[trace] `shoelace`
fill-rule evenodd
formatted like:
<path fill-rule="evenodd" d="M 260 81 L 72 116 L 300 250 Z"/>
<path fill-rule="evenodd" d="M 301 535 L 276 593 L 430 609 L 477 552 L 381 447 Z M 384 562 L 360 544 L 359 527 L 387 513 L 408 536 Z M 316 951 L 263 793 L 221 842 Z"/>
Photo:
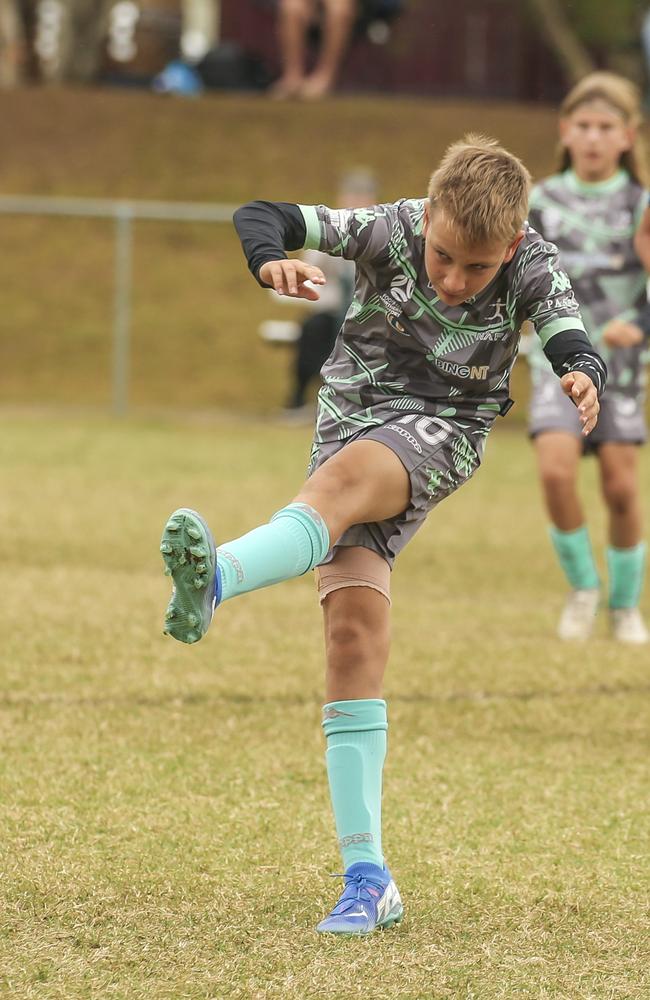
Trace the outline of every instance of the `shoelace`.
<path fill-rule="evenodd" d="M 344 879 L 344 890 L 342 898 L 354 898 L 361 900 L 376 902 L 377 898 L 382 895 L 386 887 L 385 884 L 379 882 L 367 876 L 360 874 L 352 876 L 342 873 L 330 873 L 330 877 L 340 877 Z M 356 884 L 356 897 L 352 897 L 348 896 L 348 890 L 353 888 Z M 374 897 L 367 887 L 371 886 L 378 891 L 378 896 Z"/>

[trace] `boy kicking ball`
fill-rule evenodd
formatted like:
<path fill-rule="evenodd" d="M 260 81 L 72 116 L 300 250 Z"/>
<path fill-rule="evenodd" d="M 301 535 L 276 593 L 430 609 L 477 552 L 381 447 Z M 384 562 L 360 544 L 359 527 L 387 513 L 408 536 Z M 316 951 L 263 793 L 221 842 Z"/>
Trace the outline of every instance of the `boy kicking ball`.
<path fill-rule="evenodd" d="M 401 921 L 402 902 L 381 850 L 382 771 L 386 750 L 387 713 L 381 690 L 390 646 L 390 574 L 395 559 L 434 507 L 477 471 L 493 420 L 509 408 L 508 385 L 523 320 L 531 320 L 563 389 L 576 406 L 584 435 L 595 426 L 607 370 L 587 337 L 568 278 L 558 265 L 556 251 L 525 223 L 531 178 L 519 160 L 490 139 L 471 135 L 449 148 L 431 179 L 427 197 L 353 210 L 257 201 L 238 209 L 234 219 L 251 271 L 259 283 L 287 296 L 314 299 L 325 280 L 319 268 L 285 256 L 287 250 L 312 248 L 356 261 L 356 291 L 331 356 L 325 362 L 308 477 L 293 500 L 252 532 L 216 548 L 206 521 L 187 507 L 170 515 L 160 547 L 175 588 L 165 618 L 165 631 L 181 642 L 193 643 L 204 637 L 216 607 L 235 596 L 315 570 L 325 626 L 327 700 L 322 713 L 330 794 L 345 872 L 342 896 L 316 930 L 340 934 L 365 934 Z"/>

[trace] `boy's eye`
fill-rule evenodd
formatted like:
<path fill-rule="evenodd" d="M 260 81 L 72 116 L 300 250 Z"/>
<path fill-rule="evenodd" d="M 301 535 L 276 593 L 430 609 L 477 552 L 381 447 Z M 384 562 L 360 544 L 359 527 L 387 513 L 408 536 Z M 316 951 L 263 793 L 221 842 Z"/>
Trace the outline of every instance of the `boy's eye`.
<path fill-rule="evenodd" d="M 472 270 L 477 271 L 482 271 L 486 269 L 486 266 L 481 264 L 471 265 Z"/>
<path fill-rule="evenodd" d="M 445 253 L 439 250 L 436 250 L 437 255 L 439 259 L 446 261 L 448 261 L 451 259 Z"/>

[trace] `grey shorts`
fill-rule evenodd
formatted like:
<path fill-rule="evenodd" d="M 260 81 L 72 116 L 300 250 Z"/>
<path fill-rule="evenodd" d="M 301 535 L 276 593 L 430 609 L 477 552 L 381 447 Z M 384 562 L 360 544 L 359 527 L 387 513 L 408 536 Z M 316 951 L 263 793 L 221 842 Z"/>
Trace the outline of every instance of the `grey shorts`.
<path fill-rule="evenodd" d="M 411 499 L 408 508 L 398 516 L 384 521 L 354 525 L 343 534 L 324 562 L 328 562 L 336 549 L 342 546 L 363 546 L 376 552 L 384 558 L 392 568 L 395 558 L 425 521 L 427 515 L 435 506 L 465 483 L 480 466 L 486 439 L 493 420 L 480 419 L 475 416 L 467 418 L 427 416 L 420 413 L 407 413 L 385 406 L 382 411 L 373 406 L 373 416 L 386 416 L 382 425 L 369 427 L 349 438 L 314 441 L 309 468 L 309 475 L 347 444 L 360 440 L 373 440 L 388 446 L 399 458 L 409 474 L 411 486 Z"/>
<path fill-rule="evenodd" d="M 647 435 L 644 400 L 642 395 L 630 396 L 606 389 L 600 401 L 601 408 L 596 426 L 585 441 L 586 450 L 597 448 L 601 444 L 611 442 L 641 444 L 645 442 Z M 559 380 L 552 372 L 537 373 L 532 392 L 529 413 L 529 432 L 532 438 L 543 432 L 562 431 L 578 437 L 582 437 L 581 426 L 576 407 L 564 393 Z"/>

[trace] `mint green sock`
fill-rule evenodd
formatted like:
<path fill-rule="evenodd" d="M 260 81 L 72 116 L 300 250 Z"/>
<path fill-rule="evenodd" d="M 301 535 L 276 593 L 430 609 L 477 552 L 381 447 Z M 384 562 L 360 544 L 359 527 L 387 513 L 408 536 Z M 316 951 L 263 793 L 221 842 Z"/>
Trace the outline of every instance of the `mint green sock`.
<path fill-rule="evenodd" d="M 342 858 L 345 869 L 355 862 L 364 861 L 383 866 L 381 838 L 381 806 L 383 766 L 386 752 L 387 715 L 385 701 L 378 699 L 363 699 L 332 702 L 324 706 L 322 724 L 327 740 L 326 760 L 331 799 Z"/>
<path fill-rule="evenodd" d="M 594 589 L 599 588 L 599 579 L 592 551 L 587 527 L 584 525 L 577 529 L 567 532 L 562 531 L 551 525 L 549 530 L 551 539 L 561 566 L 573 590 Z"/>
<path fill-rule="evenodd" d="M 324 559 L 329 549 L 329 537 L 326 525 L 316 510 L 305 503 L 292 503 L 278 511 L 269 522 L 232 541 L 219 546 L 217 550 L 217 564 L 220 571 L 222 588 L 221 601 L 304 574 Z"/>
<path fill-rule="evenodd" d="M 609 607 L 613 609 L 637 607 L 640 599 L 644 576 L 646 552 L 646 544 L 642 542 L 633 547 L 624 549 L 608 547 L 607 552 L 607 559 L 609 574 Z"/>

